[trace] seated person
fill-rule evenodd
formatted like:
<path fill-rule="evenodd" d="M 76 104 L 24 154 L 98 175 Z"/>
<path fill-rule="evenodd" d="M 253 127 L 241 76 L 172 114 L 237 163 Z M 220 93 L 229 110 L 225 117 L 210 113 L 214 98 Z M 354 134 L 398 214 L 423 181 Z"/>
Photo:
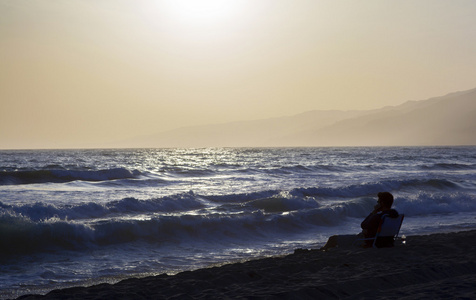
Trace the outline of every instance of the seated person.
<path fill-rule="evenodd" d="M 324 250 L 338 246 L 350 246 L 359 238 L 371 238 L 375 236 L 382 216 L 385 215 L 389 215 L 389 217 L 398 217 L 398 212 L 391 208 L 394 198 L 392 194 L 388 192 L 380 192 L 378 195 L 378 200 L 377 205 L 374 206 L 374 210 L 367 216 L 361 224 L 361 228 L 363 229 L 362 233 L 358 235 L 334 235 L 329 238 L 325 246 L 320 249 Z M 376 245 L 378 247 L 389 247 L 393 246 L 393 238 L 379 238 Z M 363 247 L 371 247 L 374 241 L 370 240 L 364 243 Z"/>
<path fill-rule="evenodd" d="M 361 224 L 362 232 L 365 238 L 371 238 L 375 236 L 377 232 L 381 219 L 383 215 L 387 215 L 392 218 L 395 218 L 399 216 L 399 214 L 396 210 L 391 208 L 393 204 L 394 198 L 392 194 L 388 192 L 379 192 L 378 195 L 378 202 L 375 206 L 373 211 L 367 216 Z M 392 247 L 394 242 L 393 237 L 382 237 L 377 240 L 376 245 L 378 247 Z M 371 240 L 366 241 L 366 246 L 372 246 L 373 241 Z"/>

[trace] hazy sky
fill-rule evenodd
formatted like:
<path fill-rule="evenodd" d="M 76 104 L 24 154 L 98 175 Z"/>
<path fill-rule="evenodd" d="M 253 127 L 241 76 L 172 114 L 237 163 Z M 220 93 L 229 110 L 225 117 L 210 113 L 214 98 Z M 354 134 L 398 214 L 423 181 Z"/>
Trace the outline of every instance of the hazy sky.
<path fill-rule="evenodd" d="M 334 109 L 345 110 L 380 108 L 387 105 L 397 105 L 409 100 L 419 100 L 476 87 L 476 1 L 446 0 L 344 1 L 294 0 L 31 0 L 0 0 L 0 148 L 63 147 L 83 147 L 102 146 L 104 142 L 191 125 L 265 118 L 301 113 L 305 111 Z"/>

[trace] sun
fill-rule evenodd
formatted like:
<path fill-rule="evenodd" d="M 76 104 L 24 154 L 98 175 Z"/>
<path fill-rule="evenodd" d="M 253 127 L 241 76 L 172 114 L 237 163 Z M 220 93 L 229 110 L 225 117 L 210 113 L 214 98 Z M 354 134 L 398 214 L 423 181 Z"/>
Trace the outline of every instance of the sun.
<path fill-rule="evenodd" d="M 236 15 L 240 8 L 239 0 L 165 0 L 163 3 L 165 9 L 171 18 L 173 18 L 183 23 L 193 26 L 203 24 L 217 24 L 228 21 Z"/>

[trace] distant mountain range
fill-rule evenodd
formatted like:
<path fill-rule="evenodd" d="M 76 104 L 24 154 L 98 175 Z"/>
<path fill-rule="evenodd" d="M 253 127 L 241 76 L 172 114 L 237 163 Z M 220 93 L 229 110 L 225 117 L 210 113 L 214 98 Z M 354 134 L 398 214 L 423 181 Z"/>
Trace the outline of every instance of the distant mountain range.
<path fill-rule="evenodd" d="M 385 107 L 381 109 L 362 111 L 311 111 L 292 116 L 250 121 L 246 121 L 181 128 L 159 133 L 155 135 L 134 138 L 123 142 L 129 146 L 140 147 L 281 147 L 310 146 L 404 146 L 455 145 L 476 145 L 476 89 L 453 93 L 444 96 L 420 101 L 410 101 L 398 106 Z"/>

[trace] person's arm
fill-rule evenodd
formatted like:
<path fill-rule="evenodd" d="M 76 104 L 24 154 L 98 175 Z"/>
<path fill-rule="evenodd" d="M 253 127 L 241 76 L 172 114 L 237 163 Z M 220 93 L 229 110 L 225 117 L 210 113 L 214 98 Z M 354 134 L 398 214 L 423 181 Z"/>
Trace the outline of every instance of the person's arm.
<path fill-rule="evenodd" d="M 365 230 L 369 230 L 368 229 L 373 227 L 377 227 L 379 222 L 380 222 L 380 217 L 376 218 L 372 218 L 377 215 L 377 213 L 381 211 L 382 208 L 380 204 L 378 204 L 374 206 L 374 210 L 367 216 L 361 224 L 361 228 Z"/>
<path fill-rule="evenodd" d="M 367 216 L 361 224 L 361 228 L 365 230 L 367 230 L 371 228 L 377 228 L 380 221 L 380 217 L 377 214 L 372 212 Z"/>

